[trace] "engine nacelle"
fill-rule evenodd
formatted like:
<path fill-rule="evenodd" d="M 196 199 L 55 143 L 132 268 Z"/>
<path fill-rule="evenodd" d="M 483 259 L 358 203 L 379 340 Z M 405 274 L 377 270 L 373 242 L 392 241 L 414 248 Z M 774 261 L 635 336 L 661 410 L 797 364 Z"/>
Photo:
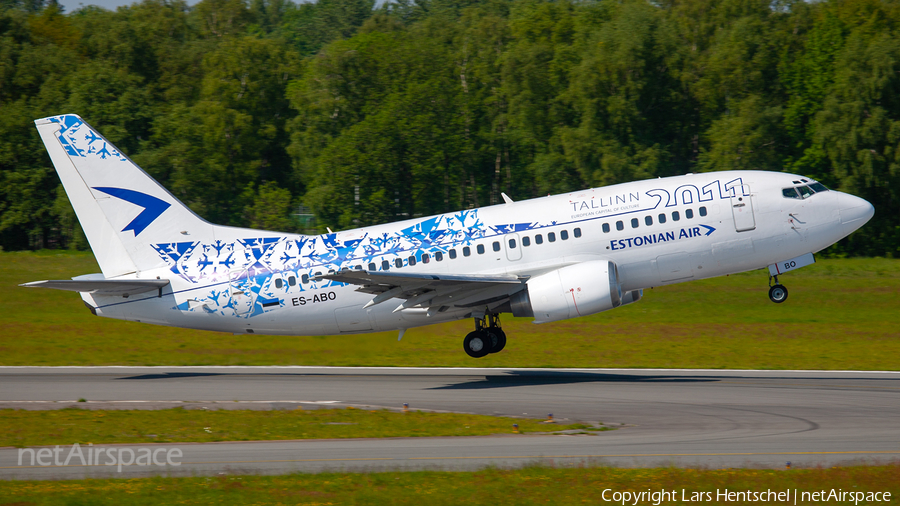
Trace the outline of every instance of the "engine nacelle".
<path fill-rule="evenodd" d="M 529 279 L 526 284 L 527 288 L 511 297 L 510 306 L 514 316 L 535 317 L 535 323 L 544 323 L 592 314 L 617 307 L 623 302 L 615 264 L 609 261 L 590 261 L 569 266 Z"/>

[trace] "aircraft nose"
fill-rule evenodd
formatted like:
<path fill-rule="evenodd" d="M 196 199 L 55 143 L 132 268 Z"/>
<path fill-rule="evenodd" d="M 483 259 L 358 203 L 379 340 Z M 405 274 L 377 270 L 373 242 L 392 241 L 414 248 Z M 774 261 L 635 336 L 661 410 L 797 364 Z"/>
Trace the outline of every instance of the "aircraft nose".
<path fill-rule="evenodd" d="M 874 208 L 871 203 L 861 198 L 846 193 L 842 193 L 839 203 L 840 207 L 840 214 L 842 227 L 846 235 L 860 228 L 872 218 L 874 214 Z"/>

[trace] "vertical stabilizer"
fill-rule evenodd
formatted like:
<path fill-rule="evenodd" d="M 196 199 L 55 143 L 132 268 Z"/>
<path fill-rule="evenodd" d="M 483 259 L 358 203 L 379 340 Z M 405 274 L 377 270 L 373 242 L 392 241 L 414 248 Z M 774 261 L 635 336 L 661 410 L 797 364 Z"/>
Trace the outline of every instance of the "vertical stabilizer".
<path fill-rule="evenodd" d="M 119 150 L 77 115 L 63 115 L 35 120 L 35 123 L 105 277 L 110 278 L 166 266 L 152 248 L 152 244 L 180 241 L 205 241 L 213 239 L 213 226 L 198 217 Z"/>

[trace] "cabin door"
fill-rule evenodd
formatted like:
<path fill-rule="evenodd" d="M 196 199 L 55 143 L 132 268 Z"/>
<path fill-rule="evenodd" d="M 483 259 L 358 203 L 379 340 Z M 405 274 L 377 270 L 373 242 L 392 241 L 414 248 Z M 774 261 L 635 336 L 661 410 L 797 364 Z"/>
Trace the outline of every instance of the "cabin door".
<path fill-rule="evenodd" d="M 253 303 L 253 293 L 250 289 L 250 281 L 247 268 L 239 270 L 234 270 L 229 272 L 229 288 L 231 303 L 236 315 L 243 315 L 247 314 L 251 311 Z"/>

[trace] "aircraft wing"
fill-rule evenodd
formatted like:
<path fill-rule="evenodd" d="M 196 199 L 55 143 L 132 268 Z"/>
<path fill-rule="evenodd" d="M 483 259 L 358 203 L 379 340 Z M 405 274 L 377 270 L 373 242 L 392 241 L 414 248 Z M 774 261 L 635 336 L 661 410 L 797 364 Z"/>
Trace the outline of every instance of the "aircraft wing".
<path fill-rule="evenodd" d="M 163 279 L 97 280 L 72 279 L 74 280 L 50 280 L 30 282 L 19 285 L 25 287 L 49 288 L 88 293 L 101 296 L 119 296 L 126 297 L 151 291 L 158 291 L 169 284 L 169 280 Z"/>
<path fill-rule="evenodd" d="M 395 311 L 416 307 L 440 310 L 444 307 L 477 307 L 505 300 L 511 295 L 523 289 L 528 278 L 511 275 L 465 275 L 374 272 L 362 270 L 346 270 L 317 276 L 315 280 L 326 279 L 358 286 L 357 291 L 376 295 L 365 307 L 370 307 L 393 298 L 405 300 Z"/>

